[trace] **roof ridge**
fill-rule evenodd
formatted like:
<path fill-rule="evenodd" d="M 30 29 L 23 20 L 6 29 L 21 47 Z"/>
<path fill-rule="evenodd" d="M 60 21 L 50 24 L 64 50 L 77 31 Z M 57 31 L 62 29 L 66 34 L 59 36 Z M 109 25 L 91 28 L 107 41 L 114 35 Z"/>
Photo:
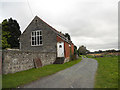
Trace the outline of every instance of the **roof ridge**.
<path fill-rule="evenodd" d="M 66 38 L 63 34 L 64 33 L 61 33 L 50 25 L 43 20 L 39 17 L 37 15 L 34 17 L 37 17 L 46 24 L 54 30 L 54 31 L 63 36 Z"/>
<path fill-rule="evenodd" d="M 64 35 L 64 34 L 60 32 L 47 23 L 39 17 L 36 15 L 36 17 L 37 17 L 50 27 L 56 32 L 58 33 L 56 34 L 59 34 L 63 39 L 64 37 L 67 42 L 72 43 L 72 41 L 67 39 Z"/>

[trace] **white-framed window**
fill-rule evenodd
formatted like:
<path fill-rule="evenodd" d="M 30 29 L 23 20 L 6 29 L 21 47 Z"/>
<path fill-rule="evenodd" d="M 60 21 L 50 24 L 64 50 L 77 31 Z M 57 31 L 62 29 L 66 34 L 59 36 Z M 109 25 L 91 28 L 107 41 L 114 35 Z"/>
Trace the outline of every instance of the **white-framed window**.
<path fill-rule="evenodd" d="M 35 30 L 37 31 L 32 31 L 31 34 L 31 46 L 39 46 L 43 45 L 42 36 L 42 31 L 40 30 Z"/>

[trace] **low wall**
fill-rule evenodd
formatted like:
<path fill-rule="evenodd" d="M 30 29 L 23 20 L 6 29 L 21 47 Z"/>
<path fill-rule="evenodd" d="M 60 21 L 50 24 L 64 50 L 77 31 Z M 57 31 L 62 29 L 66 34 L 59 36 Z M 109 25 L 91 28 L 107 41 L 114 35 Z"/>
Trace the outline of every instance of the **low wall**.
<path fill-rule="evenodd" d="M 41 60 L 42 64 L 42 66 L 50 64 L 54 64 L 53 63 L 56 59 L 56 53 L 52 52 L 45 53 L 43 52 L 44 53 L 40 52 L 34 52 L 20 51 L 6 50 L 7 51 L 3 51 L 2 55 L 3 54 L 2 58 L 3 57 L 2 72 L 3 74 L 12 73 L 13 73 L 26 70 L 30 69 L 35 67 L 34 60 L 34 59 L 39 58 Z"/>

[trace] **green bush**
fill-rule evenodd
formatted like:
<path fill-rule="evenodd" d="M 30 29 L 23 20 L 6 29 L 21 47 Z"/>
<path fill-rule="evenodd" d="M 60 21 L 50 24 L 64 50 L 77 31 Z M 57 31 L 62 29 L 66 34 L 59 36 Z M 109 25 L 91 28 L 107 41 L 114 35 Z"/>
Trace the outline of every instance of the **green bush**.
<path fill-rule="evenodd" d="M 75 56 L 74 54 L 70 56 L 70 61 L 77 60 L 76 54 Z"/>

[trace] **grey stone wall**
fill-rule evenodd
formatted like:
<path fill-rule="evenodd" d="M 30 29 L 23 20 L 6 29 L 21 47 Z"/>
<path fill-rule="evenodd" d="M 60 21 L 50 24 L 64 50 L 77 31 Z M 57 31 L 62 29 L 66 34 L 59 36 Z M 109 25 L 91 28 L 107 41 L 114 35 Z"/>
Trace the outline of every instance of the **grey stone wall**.
<path fill-rule="evenodd" d="M 3 59 L 2 70 L 3 72 L 1 73 L 5 74 L 9 73 L 13 73 L 26 70 L 30 69 L 35 67 L 33 59 L 38 58 L 41 60 L 42 64 L 42 66 L 50 64 L 54 64 L 53 63 L 56 59 L 56 53 L 52 52 L 51 53 L 47 52 L 41 53 L 43 52 L 34 52 L 22 51 L 18 51 L 6 50 L 8 51 L 3 51 Z"/>
<path fill-rule="evenodd" d="M 28 26 L 20 37 L 21 49 L 22 50 L 28 51 L 32 51 L 47 52 L 56 52 L 57 50 L 57 44 L 56 46 L 57 42 L 57 38 L 56 40 L 57 36 L 57 35 L 54 31 L 52 27 L 51 27 L 43 21 L 38 17 L 36 16 Z M 37 30 L 42 30 L 43 45 L 41 46 L 31 46 L 31 33 L 32 31 L 36 31 Z"/>

